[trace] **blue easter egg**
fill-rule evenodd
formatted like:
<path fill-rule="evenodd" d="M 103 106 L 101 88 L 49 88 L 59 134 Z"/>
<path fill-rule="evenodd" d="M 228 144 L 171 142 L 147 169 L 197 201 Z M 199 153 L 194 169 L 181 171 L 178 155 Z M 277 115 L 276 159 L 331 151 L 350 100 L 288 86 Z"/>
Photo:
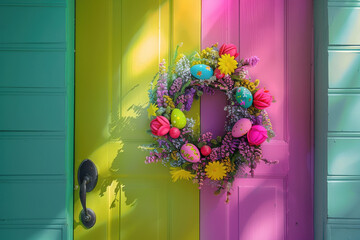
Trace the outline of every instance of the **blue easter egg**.
<path fill-rule="evenodd" d="M 204 79 L 208 79 L 213 76 L 213 70 L 210 66 L 203 64 L 199 64 L 192 66 L 190 70 L 191 73 L 195 78 L 203 80 Z"/>
<path fill-rule="evenodd" d="M 252 105 L 253 101 L 253 97 L 251 93 L 247 88 L 243 87 L 239 87 L 236 91 L 236 95 L 235 97 L 237 101 L 240 105 L 240 106 L 244 108 L 248 108 Z"/>

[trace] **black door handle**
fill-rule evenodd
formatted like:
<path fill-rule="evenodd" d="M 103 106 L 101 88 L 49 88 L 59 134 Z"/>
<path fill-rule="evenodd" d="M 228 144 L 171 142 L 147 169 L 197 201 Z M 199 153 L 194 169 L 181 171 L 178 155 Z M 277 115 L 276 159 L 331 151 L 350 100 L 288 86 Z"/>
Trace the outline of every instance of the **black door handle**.
<path fill-rule="evenodd" d="M 93 227 L 96 221 L 96 216 L 94 211 L 86 206 L 86 193 L 92 191 L 95 187 L 97 183 L 98 178 L 98 174 L 97 169 L 95 165 L 91 160 L 87 159 L 80 164 L 78 171 L 78 181 L 80 185 L 80 199 L 83 209 L 80 214 L 80 217 L 81 221 L 85 227 L 89 229 L 89 228 Z"/>

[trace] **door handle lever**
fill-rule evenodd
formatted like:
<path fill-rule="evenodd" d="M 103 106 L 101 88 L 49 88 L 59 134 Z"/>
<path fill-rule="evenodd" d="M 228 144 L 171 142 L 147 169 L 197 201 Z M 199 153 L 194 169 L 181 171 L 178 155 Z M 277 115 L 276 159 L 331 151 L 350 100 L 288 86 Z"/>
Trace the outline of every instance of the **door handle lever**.
<path fill-rule="evenodd" d="M 86 193 L 92 191 L 95 187 L 97 183 L 98 178 L 98 174 L 97 169 L 95 165 L 91 160 L 87 159 L 80 164 L 78 171 L 78 181 L 80 185 L 80 192 L 79 192 L 81 204 L 83 208 L 80 214 L 80 219 L 84 226 L 89 229 L 89 228 L 93 227 L 96 221 L 96 216 L 94 211 L 86 206 Z"/>
<path fill-rule="evenodd" d="M 89 181 L 90 183 L 90 178 L 87 176 L 85 176 L 80 186 L 80 198 L 81 204 L 85 213 L 85 218 L 88 222 L 89 221 L 91 217 L 88 212 L 88 209 L 86 207 L 86 185 Z"/>

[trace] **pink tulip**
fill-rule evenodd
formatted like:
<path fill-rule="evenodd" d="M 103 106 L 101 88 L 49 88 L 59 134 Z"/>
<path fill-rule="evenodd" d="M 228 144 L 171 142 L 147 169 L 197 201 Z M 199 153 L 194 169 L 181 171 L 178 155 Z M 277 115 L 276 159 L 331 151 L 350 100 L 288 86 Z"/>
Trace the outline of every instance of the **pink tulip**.
<path fill-rule="evenodd" d="M 222 56 L 224 54 L 229 54 L 230 56 L 234 56 L 235 59 L 239 54 L 237 53 L 237 49 L 235 45 L 233 44 L 223 44 L 220 49 L 219 52 L 219 56 Z"/>
<path fill-rule="evenodd" d="M 268 90 L 260 89 L 254 94 L 253 100 L 253 104 L 256 108 L 260 109 L 264 109 L 270 106 L 273 99 Z"/>
<path fill-rule="evenodd" d="M 157 136 L 161 136 L 165 135 L 169 132 L 170 128 L 170 124 L 167 118 L 166 118 L 162 116 L 158 116 L 153 120 L 151 121 L 150 126 L 152 133 L 153 134 Z"/>
<path fill-rule="evenodd" d="M 268 137 L 267 131 L 266 128 L 260 125 L 255 125 L 248 131 L 247 136 L 247 138 L 250 145 L 259 145 L 263 143 Z"/>

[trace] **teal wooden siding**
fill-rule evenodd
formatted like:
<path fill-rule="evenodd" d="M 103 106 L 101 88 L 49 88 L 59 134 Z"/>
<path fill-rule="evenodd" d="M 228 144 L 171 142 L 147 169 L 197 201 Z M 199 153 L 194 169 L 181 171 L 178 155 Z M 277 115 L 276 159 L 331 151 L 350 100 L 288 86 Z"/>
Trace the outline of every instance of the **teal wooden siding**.
<path fill-rule="evenodd" d="M 338 240 L 360 240 L 360 210 L 358 206 L 360 202 L 360 156 L 359 152 L 360 146 L 360 1 L 353 0 L 347 1 L 315 0 L 315 140 L 315 239 Z"/>
<path fill-rule="evenodd" d="M 70 0 L 0 0 L 0 183 L 0 239 L 8 240 L 72 240 L 73 224 L 72 197 L 73 175 L 73 142 L 74 42 L 74 2 Z"/>

